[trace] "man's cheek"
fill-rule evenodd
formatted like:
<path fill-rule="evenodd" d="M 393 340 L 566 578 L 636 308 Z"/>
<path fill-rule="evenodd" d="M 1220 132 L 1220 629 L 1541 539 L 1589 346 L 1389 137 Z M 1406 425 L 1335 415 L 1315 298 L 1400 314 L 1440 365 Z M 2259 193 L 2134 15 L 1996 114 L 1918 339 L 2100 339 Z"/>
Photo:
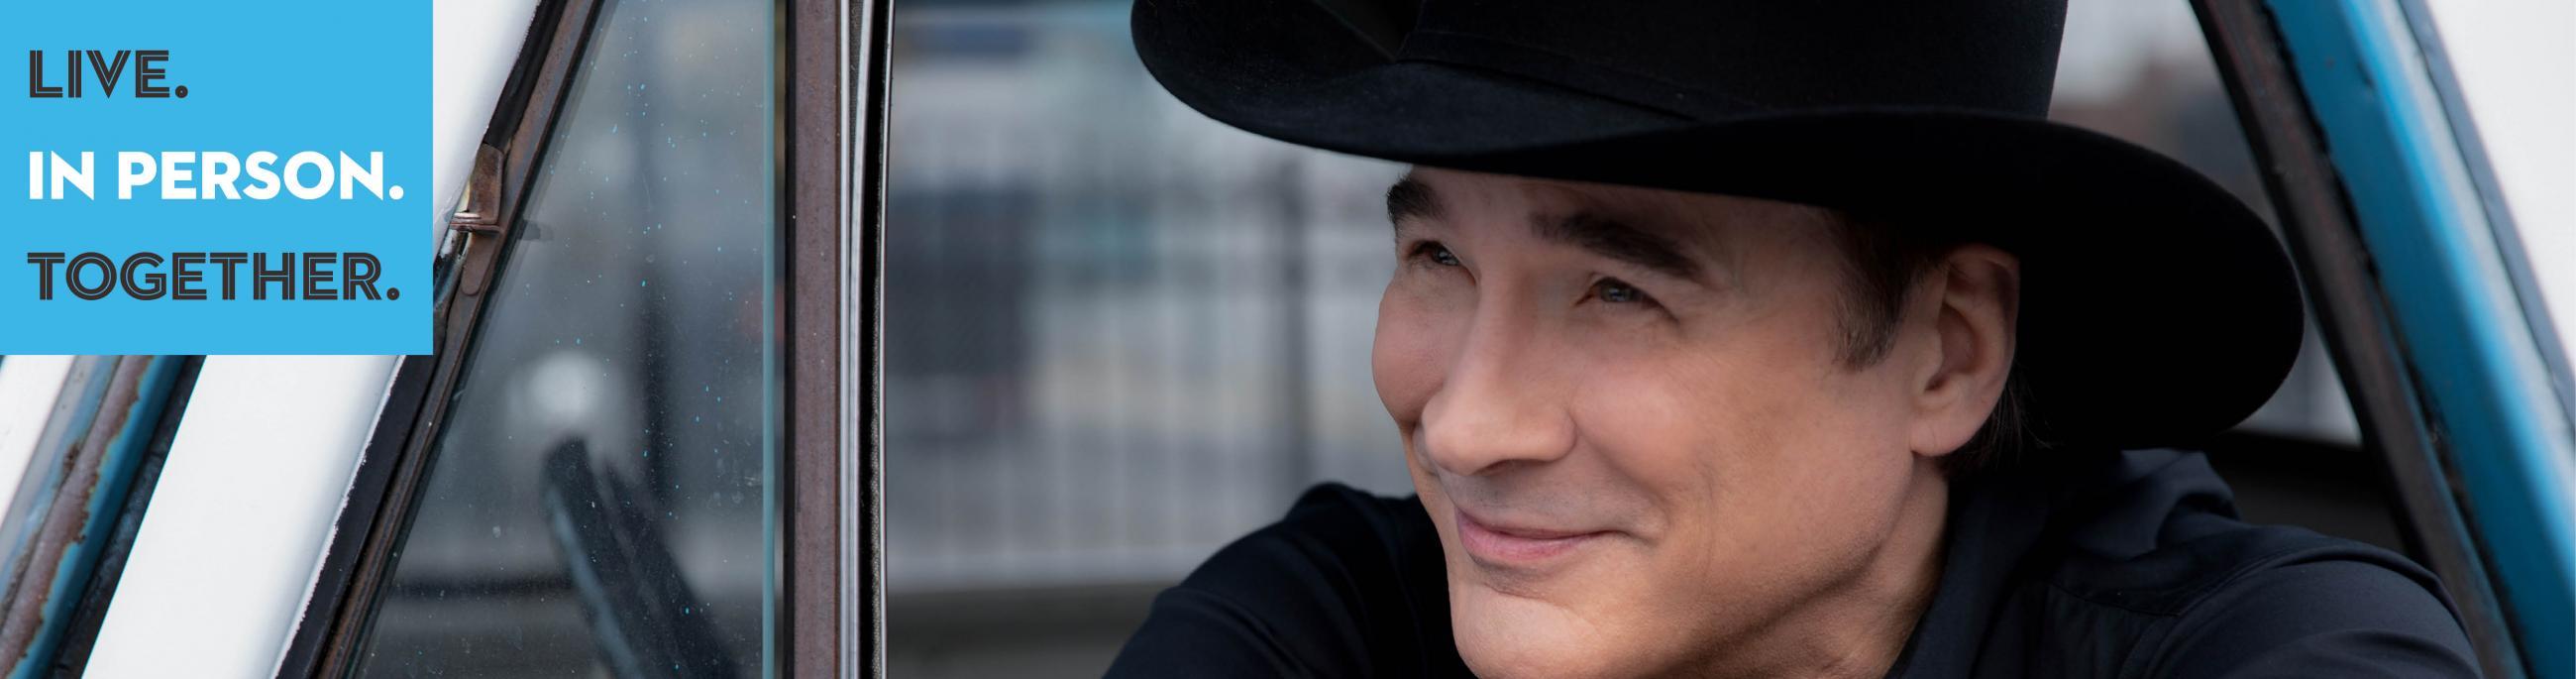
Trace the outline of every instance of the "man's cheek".
<path fill-rule="evenodd" d="M 1413 304 L 1400 304 L 1390 295 L 1388 308 L 1383 310 L 1373 347 L 1372 372 L 1377 391 L 1399 426 L 1408 430 L 1417 424 L 1423 407 L 1442 384 L 1449 349 L 1440 338 L 1435 319 L 1413 309 Z"/>

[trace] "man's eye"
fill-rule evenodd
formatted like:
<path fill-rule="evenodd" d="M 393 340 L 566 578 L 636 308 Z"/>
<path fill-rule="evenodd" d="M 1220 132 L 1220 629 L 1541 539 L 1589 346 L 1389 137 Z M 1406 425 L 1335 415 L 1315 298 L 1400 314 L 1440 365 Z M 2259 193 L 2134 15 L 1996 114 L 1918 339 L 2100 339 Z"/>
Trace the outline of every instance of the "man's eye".
<path fill-rule="evenodd" d="M 1603 279 L 1593 285 L 1593 296 L 1604 302 L 1619 304 L 1635 303 L 1649 301 L 1647 295 L 1633 286 L 1616 279 Z"/>
<path fill-rule="evenodd" d="M 1443 266 L 1461 266 L 1462 262 L 1445 246 L 1436 242 L 1425 242 L 1415 247 L 1413 255 L 1418 258 Z"/>

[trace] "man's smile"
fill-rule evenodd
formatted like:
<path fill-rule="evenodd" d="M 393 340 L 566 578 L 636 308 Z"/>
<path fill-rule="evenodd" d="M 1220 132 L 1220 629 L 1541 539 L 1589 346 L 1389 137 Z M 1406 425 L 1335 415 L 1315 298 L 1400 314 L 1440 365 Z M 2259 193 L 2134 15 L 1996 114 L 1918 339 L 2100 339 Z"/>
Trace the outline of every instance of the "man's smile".
<path fill-rule="evenodd" d="M 1507 521 L 1491 522 L 1478 518 L 1462 508 L 1455 510 L 1455 522 L 1460 543 L 1471 558 L 1481 567 L 1525 572 L 1545 569 L 1569 559 L 1575 553 L 1613 534 L 1607 530 L 1555 528 L 1539 524 Z"/>

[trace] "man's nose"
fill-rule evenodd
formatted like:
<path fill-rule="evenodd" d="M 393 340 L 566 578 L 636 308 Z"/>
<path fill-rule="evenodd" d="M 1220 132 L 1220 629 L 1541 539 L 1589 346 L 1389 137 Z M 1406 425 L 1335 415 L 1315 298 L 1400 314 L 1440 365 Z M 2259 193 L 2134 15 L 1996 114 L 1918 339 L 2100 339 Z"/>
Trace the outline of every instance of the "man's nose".
<path fill-rule="evenodd" d="M 1574 426 L 1564 403 L 1566 387 L 1545 376 L 1554 371 L 1536 351 L 1528 328 L 1509 319 L 1488 318 L 1475 322 L 1440 388 L 1425 405 L 1421 429 L 1423 452 L 1433 464 L 1450 474 L 1477 475 L 1497 472 L 1520 463 L 1542 463 L 1564 457 L 1574 446 Z"/>

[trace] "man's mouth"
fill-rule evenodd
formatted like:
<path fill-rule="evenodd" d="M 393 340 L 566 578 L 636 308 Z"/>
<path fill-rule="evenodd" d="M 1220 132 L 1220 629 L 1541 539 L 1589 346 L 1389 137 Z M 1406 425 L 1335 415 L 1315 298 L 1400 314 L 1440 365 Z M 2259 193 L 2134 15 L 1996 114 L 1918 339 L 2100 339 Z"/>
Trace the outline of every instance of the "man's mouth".
<path fill-rule="evenodd" d="M 1539 568 L 1559 560 L 1609 534 L 1602 530 L 1570 530 L 1506 523 L 1499 524 L 1483 521 L 1463 510 L 1454 510 L 1459 541 L 1472 559 L 1485 566 L 1518 569 Z"/>

